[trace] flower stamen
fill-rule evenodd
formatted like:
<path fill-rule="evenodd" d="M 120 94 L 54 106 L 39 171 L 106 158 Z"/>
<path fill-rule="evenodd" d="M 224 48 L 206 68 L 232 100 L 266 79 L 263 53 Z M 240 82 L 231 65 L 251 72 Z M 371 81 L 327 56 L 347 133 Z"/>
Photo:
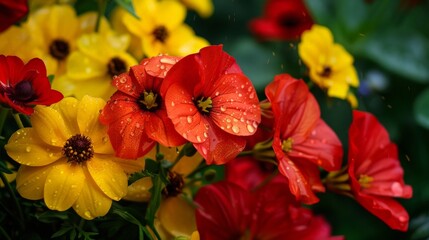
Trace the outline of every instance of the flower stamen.
<path fill-rule="evenodd" d="M 209 113 L 209 111 L 212 107 L 212 102 L 211 97 L 209 97 L 205 99 L 204 98 L 203 96 L 201 99 L 197 101 L 197 106 L 199 107 L 200 111 L 205 113 Z"/>
<path fill-rule="evenodd" d="M 108 67 L 107 65 L 109 75 L 112 77 L 118 75 L 127 71 L 125 62 L 121 59 L 117 57 L 113 57 L 108 63 Z"/>
<path fill-rule="evenodd" d="M 80 164 L 92 158 L 94 154 L 92 143 L 89 137 L 80 134 L 76 134 L 67 140 L 62 150 L 64 156 L 67 158 L 68 162 Z"/>
<path fill-rule="evenodd" d="M 292 150 L 293 140 L 292 138 L 288 138 L 288 139 L 282 141 L 282 149 L 285 153 L 289 153 Z"/>
<path fill-rule="evenodd" d="M 164 43 L 168 37 L 169 35 L 168 31 L 165 26 L 159 26 L 155 28 L 152 33 L 154 35 L 155 39 L 159 41 L 160 42 Z"/>
<path fill-rule="evenodd" d="M 157 110 L 160 105 L 160 99 L 158 98 L 158 94 L 151 91 L 147 92 L 148 91 L 144 91 L 141 95 L 138 101 L 138 103 L 142 109 L 146 110 L 151 111 Z"/>
<path fill-rule="evenodd" d="M 68 43 L 65 41 L 61 39 L 56 39 L 50 44 L 49 48 L 49 52 L 51 56 L 58 60 L 63 60 L 68 56 L 70 52 L 70 48 Z"/>
<path fill-rule="evenodd" d="M 374 178 L 367 175 L 363 174 L 361 176 L 360 174 L 358 181 L 361 186 L 361 187 L 365 188 L 369 188 L 371 183 L 372 183 L 374 179 L 372 179 Z"/>

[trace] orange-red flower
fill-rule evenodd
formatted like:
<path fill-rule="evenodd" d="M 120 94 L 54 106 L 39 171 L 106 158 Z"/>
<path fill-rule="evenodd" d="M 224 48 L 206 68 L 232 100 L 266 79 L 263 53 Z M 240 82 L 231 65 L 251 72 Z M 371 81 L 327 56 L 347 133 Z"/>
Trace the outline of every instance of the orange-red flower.
<path fill-rule="evenodd" d="M 288 178 L 290 190 L 295 197 L 305 203 L 310 204 L 317 202 L 318 200 L 313 191 L 325 191 L 320 179 L 320 167 L 328 171 L 338 170 L 341 166 L 343 152 L 341 143 L 333 130 L 321 119 L 319 106 L 313 95 L 309 91 L 305 83 L 301 80 L 297 80 L 286 74 L 282 74 L 276 76 L 273 82 L 268 85 L 265 90 L 266 95 L 271 104 L 272 109 L 274 116 L 274 131 L 273 148 L 277 158 L 278 162 L 279 171 Z"/>
<path fill-rule="evenodd" d="M 199 190 L 195 198 L 197 205 L 196 218 L 197 226 L 201 239 L 211 240 L 214 239 L 326 239 L 330 238 L 330 227 L 323 217 L 318 216 L 314 216 L 311 210 L 301 207 L 294 200 L 290 194 L 285 193 L 283 185 L 273 183 L 265 186 L 256 192 L 247 191 L 235 184 L 228 182 L 219 182 L 204 187 Z"/>
<path fill-rule="evenodd" d="M 56 90 L 52 90 L 46 74 L 46 68 L 42 60 L 36 58 L 32 59 L 26 64 L 19 58 L 15 56 L 8 56 L 0 55 L 0 103 L 12 108 L 16 111 L 28 115 L 34 112 L 33 107 L 36 105 L 49 105 L 59 101 L 63 98 L 62 94 Z"/>
<path fill-rule="evenodd" d="M 266 3 L 263 17 L 255 19 L 250 22 L 250 30 L 258 37 L 265 40 L 290 40 L 299 38 L 303 31 L 310 29 L 313 23 L 312 19 L 307 9 L 303 0 L 268 0 Z"/>
<path fill-rule="evenodd" d="M 406 231 L 408 227 L 409 217 L 407 211 L 396 201 L 391 198 L 393 197 L 409 198 L 413 195 L 411 186 L 405 184 L 403 178 L 403 170 L 400 164 L 396 145 L 390 141 L 388 133 L 375 117 L 369 113 L 354 110 L 353 113 L 353 121 L 349 130 L 349 165 L 348 173 L 350 177 L 352 194 L 359 203 L 369 211 L 394 229 Z"/>
<path fill-rule="evenodd" d="M 144 59 L 140 65 L 131 67 L 129 73 L 124 73 L 113 79 L 113 84 L 117 87 L 118 91 L 112 96 L 102 111 L 100 119 L 103 124 L 108 125 L 108 134 L 117 155 L 124 158 L 137 158 L 143 156 L 153 147 L 156 141 L 166 146 L 178 146 L 183 144 L 187 141 L 179 135 L 175 130 L 171 121 L 167 116 L 165 105 L 160 93 L 160 88 L 164 78 L 170 69 L 179 59 L 178 57 L 166 56 L 158 56 L 152 58 Z"/>
<path fill-rule="evenodd" d="M 2 0 L 4 1 L 0 1 L 0 32 L 4 31 L 6 29 L 13 24 L 17 22 L 27 14 L 29 9 L 28 6 L 28 0 Z"/>
<path fill-rule="evenodd" d="M 167 75 L 161 88 L 161 94 L 164 98 L 168 116 L 172 121 L 176 130 L 186 139 L 191 142 L 198 151 L 205 159 L 208 164 L 222 164 L 234 158 L 245 146 L 246 141 L 242 136 L 254 135 L 261 118 L 257 95 L 251 81 L 243 74 L 233 58 L 222 50 L 222 46 L 210 46 L 202 49 L 199 53 L 186 56 L 173 66 Z"/>

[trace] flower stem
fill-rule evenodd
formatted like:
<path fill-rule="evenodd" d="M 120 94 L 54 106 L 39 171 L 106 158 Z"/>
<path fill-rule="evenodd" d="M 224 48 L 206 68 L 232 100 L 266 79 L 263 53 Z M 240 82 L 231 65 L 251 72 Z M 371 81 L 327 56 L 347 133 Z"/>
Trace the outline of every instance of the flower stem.
<path fill-rule="evenodd" d="M 0 177 L 9 193 L 11 196 L 16 206 L 18 212 L 20 223 L 20 225 L 21 229 L 25 229 L 25 225 L 24 216 L 20 205 L 15 193 L 12 188 L 10 184 L 6 178 L 3 172 L 0 172 Z"/>
<path fill-rule="evenodd" d="M 14 115 L 13 113 L 13 116 L 17 124 L 20 129 L 24 128 L 24 126 L 21 120 L 19 113 L 15 113 Z"/>
<path fill-rule="evenodd" d="M 0 113 L 0 135 L 1 137 L 2 130 L 6 119 L 9 112 L 9 109 L 7 109 L 1 108 Z"/>
<path fill-rule="evenodd" d="M 105 0 L 99 0 L 98 3 L 98 13 L 96 21 L 95 30 L 95 32 L 98 32 L 99 30 L 101 19 L 104 15 L 106 9 L 107 3 L 107 1 Z"/>

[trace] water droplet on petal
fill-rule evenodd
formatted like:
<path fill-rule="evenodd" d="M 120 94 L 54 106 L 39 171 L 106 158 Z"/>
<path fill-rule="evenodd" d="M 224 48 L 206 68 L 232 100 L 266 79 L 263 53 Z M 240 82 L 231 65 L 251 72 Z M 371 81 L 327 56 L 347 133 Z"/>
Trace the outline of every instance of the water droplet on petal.
<path fill-rule="evenodd" d="M 391 186 L 391 189 L 395 196 L 401 196 L 403 193 L 403 189 L 400 183 L 395 181 Z"/>
<path fill-rule="evenodd" d="M 238 132 L 239 134 L 239 130 L 240 130 L 238 126 L 235 125 L 233 126 L 232 127 L 233 132 L 237 134 Z"/>
<path fill-rule="evenodd" d="M 227 111 L 226 110 L 226 107 L 225 106 L 221 106 L 220 110 L 223 112 Z"/>
<path fill-rule="evenodd" d="M 206 148 L 205 147 L 201 147 L 201 148 L 203 155 L 207 155 L 207 151 L 208 152 Z"/>
<path fill-rule="evenodd" d="M 247 126 L 247 130 L 251 133 L 253 133 L 255 130 L 256 129 L 252 126 L 248 124 Z"/>
<path fill-rule="evenodd" d="M 29 146 L 27 146 L 25 150 L 26 152 L 30 152 L 31 151 L 31 147 Z"/>
<path fill-rule="evenodd" d="M 189 124 L 192 123 L 193 119 L 192 116 L 187 116 L 187 121 Z"/>
<path fill-rule="evenodd" d="M 200 136 L 198 136 L 196 137 L 198 142 L 202 142 L 202 140 Z"/>
<path fill-rule="evenodd" d="M 172 100 L 171 105 L 173 108 L 175 105 L 175 104 Z"/>
<path fill-rule="evenodd" d="M 91 219 L 92 217 L 91 213 L 89 212 L 91 211 L 85 211 L 84 214 L 84 216 Z"/>

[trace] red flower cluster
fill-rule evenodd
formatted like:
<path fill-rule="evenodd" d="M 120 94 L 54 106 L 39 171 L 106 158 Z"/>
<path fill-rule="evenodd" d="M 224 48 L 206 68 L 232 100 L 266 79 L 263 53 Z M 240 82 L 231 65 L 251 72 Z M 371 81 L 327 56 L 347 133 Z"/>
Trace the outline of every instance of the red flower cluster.
<path fill-rule="evenodd" d="M 114 85 L 119 89 L 111 98 L 102 112 L 100 120 L 109 127 L 109 136 L 118 156 L 128 158 L 136 158 L 142 156 L 152 148 L 154 143 L 158 142 L 166 146 L 178 146 L 183 144 L 187 141 L 191 142 L 208 163 L 222 164 L 236 157 L 244 149 L 246 141 L 243 137 L 254 134 L 260 121 L 260 112 L 257 95 L 251 82 L 241 71 L 234 59 L 223 51 L 221 46 L 212 46 L 201 49 L 199 53 L 189 55 L 181 59 L 165 56 L 160 56 L 145 60 L 138 66 L 132 67 L 130 72 L 121 75 L 114 79 Z"/>
<path fill-rule="evenodd" d="M 312 19 L 303 1 L 304 0 L 268 0 L 265 7 L 264 15 L 260 18 L 255 19 L 250 22 L 250 30 L 258 37 L 264 40 L 290 40 L 299 38 L 302 32 L 308 29 L 310 29 L 313 24 Z"/>
<path fill-rule="evenodd" d="M 37 58 L 32 59 L 26 64 L 19 58 L 15 56 L 8 56 L 0 55 L 0 104 L 10 107 L 16 111 L 28 115 L 33 113 L 33 107 L 36 105 L 49 105 L 58 102 L 64 97 L 60 92 L 51 89 L 50 83 L 46 72 L 46 68 L 42 60 Z"/>
<path fill-rule="evenodd" d="M 4 31 L 6 29 L 13 24 L 17 22 L 21 19 L 27 14 L 29 9 L 28 6 L 28 0 L 4 0 L 0 1 L 0 32 Z"/>
<path fill-rule="evenodd" d="M 381 219 L 392 228 L 404 231 L 408 229 L 409 216 L 405 209 L 391 197 L 411 198 L 412 194 L 412 188 L 404 183 L 403 176 L 403 170 L 400 164 L 396 145 L 390 141 L 389 136 L 386 130 L 377 120 L 374 116 L 368 113 L 354 110 L 353 115 L 353 120 L 349 132 L 349 158 L 348 173 L 350 177 L 352 194 L 360 204 L 373 214 Z"/>
<path fill-rule="evenodd" d="M 284 185 L 273 183 L 267 185 L 255 192 L 247 191 L 239 186 L 229 182 L 219 182 L 201 188 L 195 197 L 195 201 L 198 205 L 196 215 L 197 226 L 201 239 L 211 240 L 212 239 L 308 239 L 342 239 L 342 237 L 332 238 L 329 224 L 321 216 L 314 216 L 312 212 L 308 209 L 300 206 L 289 193 L 284 191 Z"/>

